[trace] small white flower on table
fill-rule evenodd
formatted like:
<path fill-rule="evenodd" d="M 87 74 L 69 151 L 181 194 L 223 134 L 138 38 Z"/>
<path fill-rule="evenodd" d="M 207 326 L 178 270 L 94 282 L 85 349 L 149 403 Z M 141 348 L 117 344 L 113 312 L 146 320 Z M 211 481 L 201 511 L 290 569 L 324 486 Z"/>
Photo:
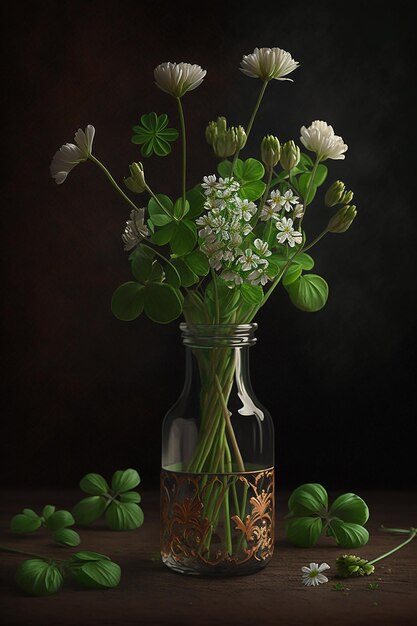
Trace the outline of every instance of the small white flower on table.
<path fill-rule="evenodd" d="M 316 563 L 310 563 L 309 567 L 305 566 L 301 567 L 302 575 L 302 582 L 307 586 L 317 586 L 323 583 L 328 582 L 328 579 L 322 572 L 331 568 L 327 563 L 322 563 L 320 566 Z"/>

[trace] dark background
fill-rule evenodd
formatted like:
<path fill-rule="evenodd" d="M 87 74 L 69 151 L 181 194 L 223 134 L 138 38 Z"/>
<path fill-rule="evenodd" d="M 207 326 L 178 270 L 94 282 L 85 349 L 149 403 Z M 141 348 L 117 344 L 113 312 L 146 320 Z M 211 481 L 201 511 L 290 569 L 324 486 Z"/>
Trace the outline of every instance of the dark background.
<path fill-rule="evenodd" d="M 286 48 L 301 65 L 293 75 L 294 83 L 272 81 L 244 156 L 255 156 L 264 133 L 277 134 L 282 141 L 299 137 L 300 126 L 320 118 L 332 124 L 349 146 L 346 161 L 329 161 L 329 182 L 341 178 L 354 192 L 359 217 L 346 235 L 329 235 L 314 251 L 316 269 L 330 284 L 329 304 L 316 315 L 296 311 L 281 288 L 258 316 L 258 345 L 252 349 L 252 386 L 276 420 L 278 485 L 291 488 L 302 482 L 318 481 L 332 488 L 409 487 L 414 484 L 415 439 L 410 435 L 415 420 L 414 325 L 415 317 L 414 156 L 415 107 L 411 97 L 416 77 L 412 69 L 412 39 L 416 38 L 409 12 L 412 3 L 396 2 L 384 8 L 375 3 L 300 2 L 296 3 L 177 3 L 95 0 L 83 2 L 16 2 L 3 5 L 4 70 L 2 256 L 3 335 L 2 452 L 4 485 L 24 488 L 72 486 L 89 470 L 110 474 L 117 468 L 137 467 L 146 486 L 157 485 L 160 463 L 160 431 L 163 415 L 179 394 L 183 377 L 183 353 L 177 322 L 161 327 L 144 318 L 125 324 L 112 317 L 109 300 L 114 289 L 131 276 L 120 237 L 130 210 L 91 162 L 77 167 L 61 187 L 49 175 L 50 159 L 61 144 L 72 141 L 76 129 L 91 123 L 97 128 L 93 152 L 107 164 L 118 182 L 128 174 L 128 164 L 142 157 L 130 140 L 131 128 L 145 111 L 168 112 L 173 126 L 178 126 L 174 100 L 153 86 L 153 67 L 166 60 L 198 63 L 208 71 L 203 85 L 183 99 L 189 134 L 189 187 L 216 168 L 203 136 L 208 121 L 223 113 L 231 124 L 246 124 L 261 84 L 238 71 L 240 60 L 257 46 Z M 180 195 L 179 141 L 170 158 L 146 160 L 147 180 L 156 191 Z M 304 224 L 311 238 L 328 222 L 329 210 L 313 204 Z"/>

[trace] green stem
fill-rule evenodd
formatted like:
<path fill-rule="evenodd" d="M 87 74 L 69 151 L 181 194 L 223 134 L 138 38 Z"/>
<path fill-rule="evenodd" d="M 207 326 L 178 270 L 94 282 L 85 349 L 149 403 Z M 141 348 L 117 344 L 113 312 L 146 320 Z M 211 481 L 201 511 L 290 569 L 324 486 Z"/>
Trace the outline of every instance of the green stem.
<path fill-rule="evenodd" d="M 219 325 L 220 315 L 219 297 L 216 276 L 215 272 L 213 268 L 211 268 L 211 273 L 214 287 L 215 301 L 215 324 Z"/>
<path fill-rule="evenodd" d="M 179 113 L 181 130 L 182 138 L 182 190 L 183 210 L 185 210 L 186 192 L 186 134 L 184 114 L 183 109 L 180 98 L 177 98 L 178 109 Z"/>
<path fill-rule="evenodd" d="M 410 535 L 407 540 L 406 540 L 388 552 L 379 557 L 368 562 L 369 565 L 372 565 L 377 562 L 383 559 L 397 551 L 409 543 L 413 540 L 417 533 L 417 528 L 410 528 L 411 529 L 409 531 Z M 398 532 L 399 529 L 391 529 L 397 532 Z M 389 532 L 390 529 L 385 529 L 386 532 Z"/>
<path fill-rule="evenodd" d="M 246 143 L 248 139 L 255 119 L 255 118 L 258 111 L 264 95 L 269 81 L 265 80 L 263 84 L 256 103 L 246 130 L 246 138 L 247 136 Z M 239 149 L 235 154 L 233 159 L 231 171 L 231 175 L 233 175 L 235 165 L 240 152 Z"/>
<path fill-rule="evenodd" d="M 111 174 L 107 168 L 97 158 L 90 154 L 88 158 L 98 166 L 105 174 L 108 179 L 112 185 L 128 203 L 132 207 L 136 210 L 138 210 L 138 208 L 132 201 L 124 192 L 116 182 Z"/>
<path fill-rule="evenodd" d="M 235 456 L 237 467 L 240 472 L 245 472 L 245 467 L 240 451 L 233 428 L 231 422 L 229 412 L 225 400 L 223 396 L 223 391 L 218 377 L 216 373 L 215 379 L 216 385 L 221 403 L 227 430 L 230 440 Z"/>
<path fill-rule="evenodd" d="M 265 204 L 269 191 L 271 184 L 273 172 L 272 168 L 271 168 L 268 173 L 267 183 L 263 194 L 257 210 L 251 221 L 251 225 L 254 229 L 259 219 L 260 214 Z"/>
<path fill-rule="evenodd" d="M 251 314 L 250 322 L 253 319 L 259 310 L 266 302 L 271 295 L 275 288 L 278 284 L 295 257 L 303 251 L 303 248 L 300 244 L 300 247 L 287 262 L 285 265 L 275 278 L 272 284 L 268 290 L 265 294 L 263 299 L 261 303 L 257 305 Z"/>
<path fill-rule="evenodd" d="M 46 557 L 38 554 L 20 550 L 18 549 L 5 547 L 0 545 L 0 551 L 10 553 L 33 557 L 46 561 L 51 560 L 60 561 L 64 561 L 64 559 L 60 559 L 53 557 Z"/>
<path fill-rule="evenodd" d="M 312 242 L 303 248 L 303 252 L 305 252 L 311 248 L 322 239 L 323 236 L 327 234 L 328 231 L 327 228 L 319 234 Z"/>
<path fill-rule="evenodd" d="M 303 219 L 305 216 L 308 200 L 312 187 L 317 169 L 318 166 L 320 162 L 320 158 L 318 157 L 317 157 L 312 170 L 310 179 L 305 198 L 303 204 L 303 214 L 300 219 L 299 225 L 299 229 L 301 232 L 302 223 Z"/>

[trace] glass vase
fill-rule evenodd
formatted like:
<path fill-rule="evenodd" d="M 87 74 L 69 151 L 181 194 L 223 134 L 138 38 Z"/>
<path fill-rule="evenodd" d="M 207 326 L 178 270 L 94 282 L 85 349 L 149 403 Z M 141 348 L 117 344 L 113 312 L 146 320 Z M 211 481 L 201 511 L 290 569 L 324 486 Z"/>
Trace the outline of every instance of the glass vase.
<path fill-rule="evenodd" d="M 167 413 L 163 422 L 161 488 L 161 551 L 163 563 L 177 572 L 198 575 L 241 575 L 253 573 L 264 567 L 272 557 L 274 546 L 274 432 L 271 416 L 254 395 L 250 379 L 249 350 L 256 342 L 254 335 L 257 324 L 231 325 L 193 325 L 184 323 L 180 326 L 186 354 L 185 383 L 180 397 Z"/>

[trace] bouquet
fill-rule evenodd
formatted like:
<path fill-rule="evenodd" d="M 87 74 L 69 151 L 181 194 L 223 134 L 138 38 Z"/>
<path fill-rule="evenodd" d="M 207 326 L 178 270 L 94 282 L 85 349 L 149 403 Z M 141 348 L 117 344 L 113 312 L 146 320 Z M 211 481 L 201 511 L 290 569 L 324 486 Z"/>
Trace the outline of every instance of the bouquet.
<path fill-rule="evenodd" d="M 93 153 L 94 126 L 75 132 L 75 143 L 64 144 L 53 157 L 50 173 L 60 185 L 79 162 L 91 161 L 102 170 L 111 184 L 129 205 L 130 213 L 122 238 L 130 262 L 133 278 L 115 289 L 111 304 L 114 315 L 124 321 L 136 320 L 143 312 L 154 322 L 168 323 L 183 315 L 188 328 L 214 327 L 230 328 L 250 324 L 278 286 L 282 285 L 294 306 L 306 312 L 317 312 L 327 303 L 328 285 L 322 277 L 312 272 L 315 263 L 309 251 L 328 234 L 339 234 L 347 231 L 356 216 L 356 207 L 352 204 L 353 194 L 340 179 L 333 182 L 323 194 L 316 194 L 329 173 L 325 162 L 344 159 L 348 146 L 326 121 L 317 120 L 300 129 L 301 148 L 292 140 L 283 142 L 272 134 L 266 135 L 254 155 L 244 158 L 253 125 L 268 87 L 274 81 L 292 81 L 289 77 L 299 65 L 288 52 L 278 48 L 256 48 L 253 53 L 243 56 L 240 69 L 245 76 L 260 81 L 260 91 L 247 125 L 230 126 L 223 115 L 207 124 L 205 140 L 218 161 L 216 173 L 208 172 L 190 185 L 187 169 L 187 139 L 183 98 L 202 84 L 207 72 L 197 64 L 165 62 L 154 70 L 155 84 L 177 102 L 180 131 L 170 127 L 167 114 L 144 113 L 133 129 L 132 143 L 139 145 L 143 159 L 169 156 L 172 142 L 180 138 L 182 167 L 177 199 L 158 192 L 158 180 L 155 184 L 148 182 L 143 161 L 131 163 L 123 188 L 115 180 L 105 165 Z M 199 494 L 199 535 L 194 552 L 200 556 L 210 554 L 212 535 L 221 522 L 225 529 L 225 552 L 230 560 L 240 549 L 247 552 L 251 539 L 260 534 L 245 524 L 246 505 L 249 499 L 247 489 L 237 495 L 235 479 L 223 485 L 208 484 L 207 475 L 245 473 L 247 467 L 229 405 L 237 365 L 231 347 L 211 351 L 195 350 L 201 383 L 197 434 L 187 458 L 183 458 L 177 470 L 206 477 Z M 333 212 L 323 232 L 307 235 L 305 228 L 311 205 L 316 198 Z M 233 547 L 230 528 L 234 521 L 242 533 Z M 235 502 L 235 516 L 229 510 Z M 136 202 L 136 195 L 147 200 Z"/>

